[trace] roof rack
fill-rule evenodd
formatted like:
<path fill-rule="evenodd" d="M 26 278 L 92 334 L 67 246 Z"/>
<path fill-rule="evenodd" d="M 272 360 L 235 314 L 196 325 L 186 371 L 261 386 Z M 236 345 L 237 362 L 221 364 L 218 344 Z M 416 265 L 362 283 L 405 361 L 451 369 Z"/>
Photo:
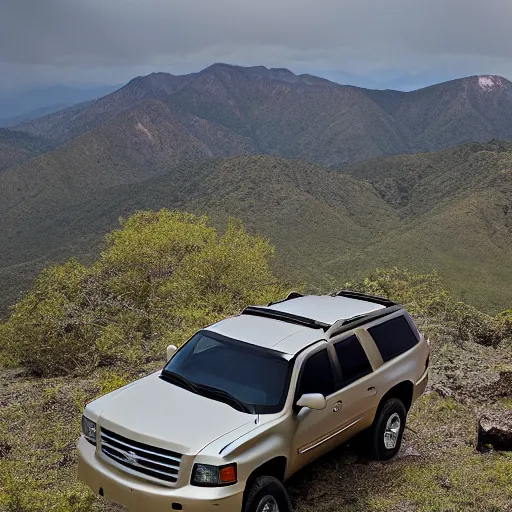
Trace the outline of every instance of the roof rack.
<path fill-rule="evenodd" d="M 290 300 L 302 297 L 304 297 L 304 295 L 298 292 L 294 291 L 291 291 L 286 298 L 276 301 L 269 302 L 267 306 L 271 306 L 275 304 L 277 304 Z"/>
<path fill-rule="evenodd" d="M 335 296 L 340 296 L 374 303 L 389 307 L 397 304 L 397 303 L 387 298 L 355 291 L 346 290 L 342 290 L 339 292 L 332 295 Z"/>
<path fill-rule="evenodd" d="M 378 319 L 391 314 L 404 308 L 403 305 L 393 302 L 392 305 L 364 314 L 347 319 L 341 319 L 334 323 L 326 332 L 326 336 L 328 339 L 358 327 L 369 322 L 369 321 Z"/>
<path fill-rule="evenodd" d="M 285 322 L 317 329 L 319 328 L 327 331 L 332 325 L 308 318 L 264 307 L 248 306 L 240 314 L 244 314 L 269 318 Z"/>

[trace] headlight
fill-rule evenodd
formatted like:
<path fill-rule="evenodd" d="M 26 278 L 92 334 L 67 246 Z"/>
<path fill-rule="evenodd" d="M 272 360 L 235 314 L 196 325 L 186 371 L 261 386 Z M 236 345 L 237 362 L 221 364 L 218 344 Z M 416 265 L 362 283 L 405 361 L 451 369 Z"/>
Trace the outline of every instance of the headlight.
<path fill-rule="evenodd" d="M 223 466 L 216 466 L 199 464 L 195 464 L 192 475 L 192 485 L 201 486 L 220 486 L 231 485 L 237 483 L 237 464 L 231 464 Z"/>
<path fill-rule="evenodd" d="M 85 416 L 82 416 L 82 423 L 81 421 L 82 428 L 82 432 L 85 438 L 92 444 L 96 445 L 96 423 L 92 421 Z"/>

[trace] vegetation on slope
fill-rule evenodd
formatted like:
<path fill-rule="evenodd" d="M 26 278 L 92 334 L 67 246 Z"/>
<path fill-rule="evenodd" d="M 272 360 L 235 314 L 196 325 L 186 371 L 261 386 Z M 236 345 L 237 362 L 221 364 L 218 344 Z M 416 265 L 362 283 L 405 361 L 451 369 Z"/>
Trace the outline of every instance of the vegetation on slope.
<path fill-rule="evenodd" d="M 166 208 L 185 210 L 210 215 L 216 226 L 223 229 L 229 217 L 240 218 L 251 232 L 263 235 L 276 245 L 279 255 L 272 264 L 283 278 L 304 281 L 326 282 L 322 275 L 322 268 L 334 255 L 353 250 L 389 229 L 398 220 L 391 207 L 382 200 L 371 186 L 321 166 L 305 162 L 262 156 L 210 160 L 196 164 L 177 167 L 142 183 L 95 189 L 89 193 L 85 187 L 75 192 L 83 198 L 78 203 L 65 194 L 59 194 L 50 202 L 50 190 L 43 191 L 24 203 L 5 211 L 6 222 L 0 226 L 0 235 L 9 242 L 0 255 L 0 283 L 5 283 L 6 292 L 0 299 L 4 306 L 14 301 L 17 289 L 28 289 L 36 271 L 41 269 L 50 261 L 62 261 L 73 255 L 82 261 L 94 259 L 101 249 L 102 234 L 114 227 L 119 216 L 127 217 L 137 210 Z"/>
<path fill-rule="evenodd" d="M 95 258 L 100 249 L 101 234 L 115 226 L 119 216 L 128 216 L 138 209 L 177 208 L 211 216 L 217 226 L 222 226 L 230 215 L 242 219 L 251 232 L 264 234 L 277 246 L 279 256 L 273 266 L 282 277 L 318 284 L 327 284 L 330 279 L 351 280 L 363 276 L 376 267 L 406 266 L 420 273 L 436 269 L 458 297 L 484 310 L 495 313 L 509 306 L 512 286 L 512 147 L 510 143 L 471 144 L 439 153 L 384 158 L 348 167 L 340 173 L 315 164 L 266 156 L 251 156 L 208 160 L 156 170 L 133 172 L 124 167 L 106 167 L 98 155 L 86 162 L 78 175 L 73 175 L 69 166 L 73 153 L 61 152 L 63 174 L 47 175 L 44 167 L 33 173 L 23 174 L 19 181 L 12 180 L 11 169 L 0 173 L 0 212 L 4 221 L 0 227 L 0 235 L 6 243 L 0 255 L 0 283 L 5 291 L 0 300 L 4 307 L 14 302 L 18 290 L 27 289 L 33 276 L 50 261 L 63 261 L 73 255 L 81 259 Z"/>
<path fill-rule="evenodd" d="M 443 276 L 449 287 L 463 300 L 487 311 L 497 312 L 507 306 L 512 296 L 512 144 L 494 141 L 486 144 L 471 144 L 437 153 L 384 158 L 345 168 L 343 171 L 372 185 L 402 219 L 399 226 L 356 255 L 333 262 L 331 272 L 347 267 L 354 268 L 357 262 L 365 259 L 375 266 L 407 266 L 417 271 L 423 271 L 434 268 Z"/>
<path fill-rule="evenodd" d="M 74 260 L 47 268 L 36 279 L 33 287 L 12 310 L 10 318 L 2 327 L 2 351 L 11 364 L 20 365 L 40 376 L 87 372 L 99 366 L 122 364 L 135 368 L 146 362 L 160 358 L 168 344 L 180 344 L 199 328 L 240 310 L 249 303 L 266 303 L 283 295 L 284 290 L 273 276 L 267 264 L 274 250 L 264 239 L 248 235 L 240 222 L 230 221 L 224 234 L 220 236 L 207 223 L 207 218 L 162 209 L 158 212 L 138 212 L 122 223 L 121 228 L 107 235 L 107 247 L 98 261 L 87 267 Z"/>
<path fill-rule="evenodd" d="M 51 149 L 53 146 L 49 141 L 43 138 L 11 130 L 0 128 L 0 171 L 8 167 L 22 162 L 38 155 Z"/>
<path fill-rule="evenodd" d="M 23 327 L 26 337 L 33 331 L 29 357 L 27 341 L 21 352 L 14 342 L 6 345 L 11 360 L 29 364 L 29 370 L 45 373 L 61 370 L 47 350 L 48 339 L 60 339 L 65 358 L 71 349 L 79 360 L 93 344 L 83 319 L 109 319 L 115 330 L 126 322 L 123 338 L 101 346 L 102 368 L 81 359 L 81 376 L 41 378 L 23 368 L 0 371 L 0 509 L 10 512 L 115 512 L 119 507 L 91 493 L 76 477 L 76 442 L 80 429 L 80 414 L 86 402 L 160 368 L 164 363 L 164 338 L 176 335 L 168 320 L 177 316 L 187 319 L 178 329 L 180 340 L 185 338 L 184 326 L 195 327 L 237 310 L 251 301 L 265 301 L 282 293 L 265 264 L 271 248 L 260 239 L 249 237 L 238 224 L 231 225 L 224 237 L 216 238 L 213 230 L 205 225 L 206 219 L 166 212 L 137 214 L 110 235 L 110 244 L 99 262 L 87 269 L 72 262 L 49 270 L 14 311 L 10 327 Z M 488 340 L 499 332 L 487 319 L 464 341 L 457 327 L 457 317 L 451 319 L 446 316 L 456 306 L 436 275 L 419 275 L 400 270 L 378 271 L 355 286 L 363 290 L 385 294 L 405 302 L 432 342 L 431 385 L 427 393 L 412 410 L 402 452 L 396 460 L 385 463 L 367 461 L 355 444 L 343 447 L 299 473 L 287 485 L 297 512 L 377 511 L 428 512 L 478 510 L 485 512 L 506 511 L 512 497 L 512 458 L 506 453 L 479 454 L 473 449 L 475 416 L 482 405 L 507 405 L 487 390 L 503 371 L 512 371 L 512 350 L 506 334 L 494 348 L 474 343 L 484 329 Z M 164 325 L 149 361 L 142 358 L 127 364 L 125 350 L 148 354 L 142 327 L 132 321 L 134 292 L 140 295 L 138 307 L 148 312 L 148 299 L 152 300 L 153 323 Z M 107 281 L 111 292 L 107 300 L 87 304 L 81 277 L 96 266 L 112 269 Z M 122 289 L 127 302 L 123 307 L 129 314 L 121 318 L 115 295 Z M 170 289 L 180 298 L 178 302 L 168 303 Z M 97 290 L 88 297 L 101 296 L 103 288 L 96 282 Z M 69 336 L 75 326 L 81 326 L 71 343 Z M 75 312 L 62 319 L 61 311 Z M 33 303 L 38 293 L 43 305 Z M 505 326 L 508 313 L 499 316 Z M 77 312 L 77 307 L 85 308 L 87 315 Z M 167 299 L 159 303 L 162 291 Z M 131 329 L 138 339 L 131 339 Z"/>

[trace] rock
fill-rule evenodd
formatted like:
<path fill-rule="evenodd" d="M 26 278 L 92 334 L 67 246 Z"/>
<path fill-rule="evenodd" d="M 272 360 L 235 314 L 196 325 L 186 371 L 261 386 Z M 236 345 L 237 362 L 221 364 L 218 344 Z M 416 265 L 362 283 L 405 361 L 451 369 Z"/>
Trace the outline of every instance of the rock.
<path fill-rule="evenodd" d="M 494 386 L 495 395 L 499 397 L 512 397 L 512 371 L 500 371 L 498 382 Z"/>
<path fill-rule="evenodd" d="M 421 453 L 414 448 L 413 446 L 404 444 L 402 449 L 399 453 L 397 457 L 399 458 L 414 457 L 420 457 Z"/>
<path fill-rule="evenodd" d="M 442 476 L 439 478 L 440 486 L 443 488 L 447 490 L 451 489 L 452 487 L 452 485 L 448 478 L 446 476 Z"/>
<path fill-rule="evenodd" d="M 432 386 L 432 389 L 443 398 L 450 398 L 454 396 L 454 392 L 450 389 L 447 387 L 439 383 Z"/>
<path fill-rule="evenodd" d="M 512 451 L 512 410 L 508 411 L 488 411 L 481 415 L 477 423 L 477 443 L 476 447 L 479 452 L 487 451 L 491 446 L 493 450 L 504 451 Z"/>

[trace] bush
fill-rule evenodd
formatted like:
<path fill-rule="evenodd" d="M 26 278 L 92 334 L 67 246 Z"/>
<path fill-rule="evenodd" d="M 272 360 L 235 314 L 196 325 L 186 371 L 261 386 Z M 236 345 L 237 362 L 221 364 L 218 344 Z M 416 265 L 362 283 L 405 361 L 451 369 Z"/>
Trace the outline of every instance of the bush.
<path fill-rule="evenodd" d="M 414 315 L 433 317 L 444 315 L 452 301 L 440 278 L 436 273 L 426 274 L 416 274 L 406 269 L 399 269 L 395 267 L 390 269 L 378 269 L 360 283 L 346 284 L 345 286 L 352 289 L 389 298 L 407 306 L 409 312 Z"/>
<path fill-rule="evenodd" d="M 406 269 L 391 268 L 393 269 L 379 269 L 359 283 L 346 284 L 345 286 L 359 291 L 387 297 L 405 305 L 410 313 L 421 321 L 424 317 L 428 319 L 431 326 L 434 318 L 441 324 L 443 329 L 451 329 L 455 334 L 455 339 L 459 341 L 471 341 L 488 346 L 496 346 L 504 340 L 512 337 L 512 332 L 509 313 L 505 312 L 495 317 L 483 313 L 465 303 L 456 301 L 447 291 L 442 281 L 437 273 L 425 274 L 416 274 Z"/>
<path fill-rule="evenodd" d="M 180 344 L 198 328 L 238 311 L 247 304 L 267 302 L 283 296 L 285 291 L 269 270 L 269 262 L 274 250 L 263 238 L 248 235 L 240 222 L 232 220 L 221 237 L 205 218 L 185 213 L 162 210 L 158 212 L 138 212 L 125 221 L 121 220 L 121 228 L 107 235 L 107 246 L 98 261 L 87 267 L 72 259 L 63 265 L 51 265 L 38 276 L 32 288 L 12 310 L 11 316 L 2 327 L 6 354 L 10 363 L 24 365 L 38 375 L 45 376 L 87 371 L 95 367 L 123 362 L 134 368 L 155 358 L 162 358 L 168 343 Z"/>
<path fill-rule="evenodd" d="M 512 334 L 512 309 L 508 309 L 508 310 L 502 312 L 497 315 L 497 318 L 499 322 L 501 322 L 504 328 L 508 333 Z"/>

